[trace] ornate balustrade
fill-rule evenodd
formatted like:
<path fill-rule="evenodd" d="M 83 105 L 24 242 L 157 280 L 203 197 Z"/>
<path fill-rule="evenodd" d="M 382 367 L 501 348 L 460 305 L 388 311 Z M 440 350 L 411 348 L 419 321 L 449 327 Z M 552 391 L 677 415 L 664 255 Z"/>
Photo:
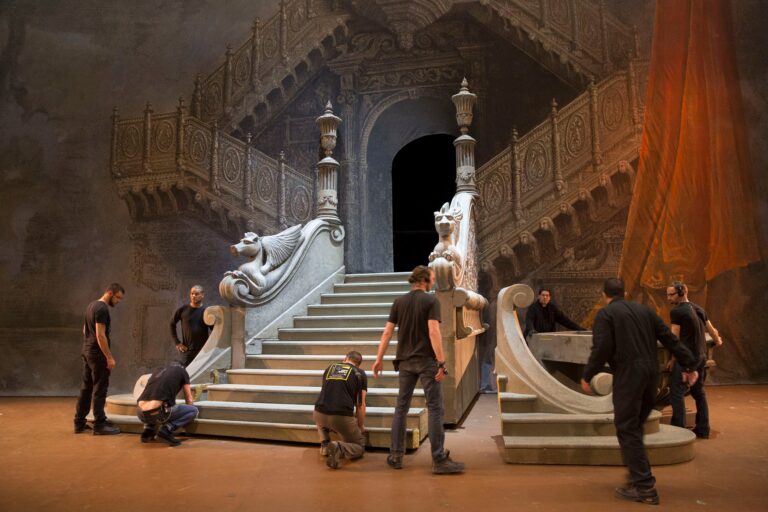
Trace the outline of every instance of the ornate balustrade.
<path fill-rule="evenodd" d="M 611 197 L 612 177 L 617 173 L 625 173 L 633 180 L 633 170 L 626 162 L 635 159 L 638 153 L 647 64 L 632 60 L 627 71 L 615 73 L 598 84 L 590 84 L 587 91 L 560 110 L 554 100 L 550 117 L 521 138 L 513 131 L 510 146 L 477 170 L 477 181 L 481 199 L 478 203 L 478 215 L 480 221 L 481 261 L 490 261 L 516 243 L 530 244 L 536 230 L 553 231 L 555 218 L 563 214 L 570 217 L 572 225 L 578 230 L 574 205 L 580 201 L 591 202 L 594 189 L 601 188 Z"/>
<path fill-rule="evenodd" d="M 637 37 L 633 30 L 606 11 L 603 1 L 577 0 L 480 0 L 481 4 L 494 11 L 509 23 L 509 29 L 521 29 L 525 31 L 529 40 L 541 44 L 545 50 L 558 53 L 562 62 L 570 64 L 583 74 L 594 76 L 604 76 L 617 68 L 625 68 L 628 54 L 637 57 Z"/>
<path fill-rule="evenodd" d="M 111 170 L 120 195 L 125 199 L 134 218 L 139 218 L 178 212 L 182 208 L 193 209 L 201 205 L 205 211 L 216 211 L 225 231 L 243 232 L 257 227 L 272 232 L 288 225 L 307 222 L 312 217 L 313 185 L 311 178 L 286 165 L 284 159 L 276 160 L 253 148 L 248 140 L 243 142 L 194 117 L 188 116 L 182 100 L 176 112 L 154 115 L 149 103 L 142 118 L 119 119 L 116 108 L 113 115 Z"/>
<path fill-rule="evenodd" d="M 279 11 L 263 24 L 258 18 L 254 22 L 251 37 L 235 50 L 228 46 L 225 53 L 225 61 L 207 77 L 196 81 L 193 95 L 192 110 L 193 115 L 209 121 L 227 114 L 231 106 L 242 103 L 243 98 L 250 93 L 262 99 L 273 89 L 282 87 L 281 83 L 286 76 L 292 76 L 296 83 L 296 69 L 302 62 L 307 63 L 312 50 L 321 46 L 324 39 L 346 23 L 349 15 L 340 11 L 333 0 L 281 0 Z"/>

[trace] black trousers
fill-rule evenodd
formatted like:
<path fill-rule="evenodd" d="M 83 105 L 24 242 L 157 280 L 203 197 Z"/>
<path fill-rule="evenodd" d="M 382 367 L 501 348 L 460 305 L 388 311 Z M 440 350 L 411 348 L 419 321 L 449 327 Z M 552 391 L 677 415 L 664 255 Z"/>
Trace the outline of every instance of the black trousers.
<path fill-rule="evenodd" d="M 201 349 L 189 349 L 185 352 L 181 353 L 181 362 L 184 367 L 188 367 L 195 358 L 199 353 Z"/>
<path fill-rule="evenodd" d="M 623 461 L 628 469 L 630 483 L 641 490 L 650 489 L 655 486 L 655 481 L 643 442 L 643 426 L 654 406 L 657 392 L 658 369 L 656 361 L 632 361 L 618 366 L 614 376 L 613 391 L 614 421 Z"/>
<path fill-rule="evenodd" d="M 101 352 L 97 354 L 87 352 L 82 354 L 83 363 L 82 382 L 79 396 L 77 402 L 74 422 L 76 426 L 84 426 L 86 422 L 86 417 L 93 404 L 94 425 L 97 427 L 106 424 L 106 415 L 104 409 L 109 383 L 110 371 L 107 367 L 106 357 Z"/>

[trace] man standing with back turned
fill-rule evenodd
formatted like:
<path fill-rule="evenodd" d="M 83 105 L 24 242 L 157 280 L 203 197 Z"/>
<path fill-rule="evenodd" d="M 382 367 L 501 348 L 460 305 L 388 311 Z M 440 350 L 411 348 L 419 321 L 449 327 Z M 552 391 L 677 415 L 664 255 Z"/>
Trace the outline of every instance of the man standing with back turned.
<path fill-rule="evenodd" d="M 74 434 L 82 433 L 87 430 L 86 417 L 93 402 L 93 412 L 94 418 L 93 435 L 111 435 L 120 433 L 119 428 L 108 424 L 104 409 L 108 388 L 111 370 L 116 366 L 116 362 L 111 352 L 110 325 L 110 317 L 109 308 L 114 307 L 122 300 L 125 292 L 124 288 L 118 283 L 111 283 L 98 300 L 91 302 L 87 308 L 83 327 L 84 341 L 81 354 L 83 362 L 82 384 L 76 407 L 76 413 L 74 419 Z"/>
<path fill-rule="evenodd" d="M 170 327 L 171 335 L 177 350 L 182 356 L 182 363 L 185 368 L 194 360 L 208 339 L 211 329 L 204 321 L 204 306 L 203 308 L 204 290 L 201 285 L 194 285 L 190 291 L 190 302 L 177 309 L 171 320 Z M 176 325 L 181 321 L 182 341 L 178 338 Z"/>
<path fill-rule="evenodd" d="M 427 293 L 434 286 L 435 278 L 434 272 L 426 266 L 416 266 L 408 280 L 411 285 L 411 291 L 394 302 L 378 348 L 377 358 L 372 368 L 375 378 L 382 371 L 383 358 L 393 334 L 395 325 L 399 326 L 395 369 L 399 371 L 399 392 L 392 424 L 390 454 L 386 461 L 393 469 L 402 469 L 407 415 L 416 383 L 420 381 L 424 390 L 428 409 L 428 428 L 433 462 L 432 471 L 436 474 L 461 473 L 464 469 L 464 464 L 450 459 L 448 451 L 444 449 L 443 406 L 441 383 L 447 373 L 440 331 L 440 306 L 435 296 Z"/>
<path fill-rule="evenodd" d="M 699 376 L 695 370 L 697 359 L 671 332 L 660 317 L 646 306 L 624 300 L 624 282 L 617 278 L 609 278 L 604 284 L 602 297 L 606 305 L 597 313 L 593 326 L 593 346 L 581 383 L 584 393 L 591 394 L 590 381 L 601 370 L 605 363 L 609 363 L 614 373 L 613 390 L 614 422 L 623 460 L 629 471 L 629 486 L 614 489 L 617 498 L 655 505 L 659 503 L 659 498 L 643 442 L 643 426 L 653 408 L 657 392 L 658 374 L 657 339 L 677 357 L 684 369 L 681 377 L 692 385 Z"/>

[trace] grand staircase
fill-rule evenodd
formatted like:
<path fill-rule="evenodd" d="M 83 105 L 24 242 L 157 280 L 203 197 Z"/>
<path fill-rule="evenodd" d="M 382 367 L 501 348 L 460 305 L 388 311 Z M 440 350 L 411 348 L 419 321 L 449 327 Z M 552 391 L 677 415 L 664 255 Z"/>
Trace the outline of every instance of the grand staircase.
<path fill-rule="evenodd" d="M 331 363 L 341 361 L 349 350 L 358 350 L 363 356 L 362 369 L 369 370 L 375 358 L 380 337 L 394 299 L 410 290 L 406 273 L 346 275 L 344 283 L 335 285 L 333 293 L 323 295 L 319 304 L 308 306 L 306 315 L 294 317 L 294 327 L 279 330 L 278 340 L 262 340 L 262 354 L 247 354 L 245 369 L 229 369 L 219 383 L 202 386 L 197 389 L 200 398 L 194 403 L 199 409 L 199 418 L 185 429 L 190 433 L 245 438 L 314 443 L 319 441 L 312 417 L 314 403 L 319 394 L 323 371 Z M 372 447 L 388 447 L 390 443 L 390 428 L 398 391 L 397 375 L 389 364 L 394 357 L 397 345 L 396 332 L 385 359 L 385 372 L 377 379 L 368 371 L 369 383 L 366 423 L 368 445 Z M 118 395 L 107 398 L 107 413 L 111 421 L 125 431 L 138 433 L 142 427 L 135 415 L 136 400 L 132 395 Z M 417 448 L 427 434 L 427 413 L 422 389 L 416 389 L 406 423 L 407 427 L 406 443 L 408 448 Z"/>

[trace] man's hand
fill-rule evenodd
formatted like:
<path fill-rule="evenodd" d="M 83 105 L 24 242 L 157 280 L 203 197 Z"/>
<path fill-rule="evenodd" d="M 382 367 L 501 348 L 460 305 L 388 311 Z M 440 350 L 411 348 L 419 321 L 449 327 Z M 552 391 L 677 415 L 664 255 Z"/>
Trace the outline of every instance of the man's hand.
<path fill-rule="evenodd" d="M 107 360 L 107 368 L 110 369 L 110 370 L 115 368 L 116 366 L 116 360 L 112 357 L 108 357 Z"/>
<path fill-rule="evenodd" d="M 372 367 L 372 371 L 374 375 L 375 378 L 378 378 L 379 374 L 382 370 L 383 363 L 382 360 L 377 358 L 377 360 L 373 363 Z"/>
<path fill-rule="evenodd" d="M 445 378 L 445 374 L 444 369 L 443 367 L 438 367 L 438 371 L 435 377 L 436 382 L 440 382 Z"/>
<path fill-rule="evenodd" d="M 580 381 L 580 385 L 583 392 L 588 395 L 592 395 L 594 394 L 590 385 L 587 381 L 582 378 Z"/>
<path fill-rule="evenodd" d="M 693 371 L 691 372 L 682 372 L 682 381 L 690 386 L 693 386 L 697 381 L 699 377 L 699 375 L 697 371 Z"/>
<path fill-rule="evenodd" d="M 187 351 L 188 350 L 186 346 L 181 343 L 177 343 L 175 346 L 177 350 L 179 353 L 183 353 Z"/>
<path fill-rule="evenodd" d="M 667 362 L 665 366 L 665 370 L 669 372 L 670 371 L 671 371 L 674 365 L 675 361 L 675 359 L 674 358 L 670 358 Z"/>
<path fill-rule="evenodd" d="M 722 346 L 723 342 L 722 338 L 723 337 L 717 336 L 715 340 L 715 345 L 718 346 Z"/>

